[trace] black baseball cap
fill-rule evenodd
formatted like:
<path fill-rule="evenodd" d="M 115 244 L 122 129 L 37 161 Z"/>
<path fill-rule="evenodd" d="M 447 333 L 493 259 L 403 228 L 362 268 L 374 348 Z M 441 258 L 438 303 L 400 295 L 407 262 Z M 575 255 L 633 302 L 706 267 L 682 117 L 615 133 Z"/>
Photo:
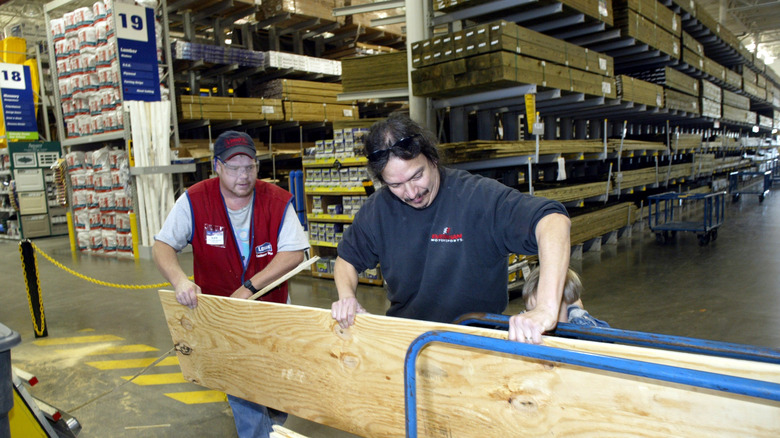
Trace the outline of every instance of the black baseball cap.
<path fill-rule="evenodd" d="M 237 155 L 242 154 L 246 155 L 252 158 L 256 158 L 256 150 L 254 142 L 248 134 L 241 132 L 229 130 L 224 132 L 218 136 L 214 144 L 214 156 L 224 162 L 227 161 Z"/>

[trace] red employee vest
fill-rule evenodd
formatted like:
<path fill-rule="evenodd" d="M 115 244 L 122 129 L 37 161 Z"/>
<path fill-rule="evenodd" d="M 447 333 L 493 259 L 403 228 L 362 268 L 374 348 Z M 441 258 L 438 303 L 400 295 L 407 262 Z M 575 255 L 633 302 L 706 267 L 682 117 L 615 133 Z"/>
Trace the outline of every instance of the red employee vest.
<path fill-rule="evenodd" d="M 229 296 L 243 284 L 244 280 L 249 279 L 268 265 L 278 251 L 278 238 L 287 207 L 292 197 L 290 193 L 274 185 L 260 181 L 255 184 L 251 225 L 249 261 L 244 272 L 240 252 L 220 189 L 218 177 L 196 183 L 187 192 L 193 215 L 193 230 L 191 243 L 193 250 L 195 283 L 200 286 L 203 293 L 222 296 Z M 288 295 L 287 282 L 259 299 L 263 301 L 286 303 Z M 207 233 L 220 233 L 222 246 L 207 243 Z"/>

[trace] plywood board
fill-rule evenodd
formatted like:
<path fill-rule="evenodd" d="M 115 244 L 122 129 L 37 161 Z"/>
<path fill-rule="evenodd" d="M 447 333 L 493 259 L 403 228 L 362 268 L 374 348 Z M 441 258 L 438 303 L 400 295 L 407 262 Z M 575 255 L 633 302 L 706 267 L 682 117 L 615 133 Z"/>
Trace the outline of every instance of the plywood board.
<path fill-rule="evenodd" d="M 408 346 L 421 334 L 438 328 L 503 339 L 505 332 L 373 315 L 358 315 L 355 326 L 343 331 L 331 317 L 329 310 L 201 295 L 196 310 L 178 304 L 172 291 L 160 291 L 159 295 L 184 377 L 192 382 L 260 403 L 314 421 L 364 436 L 377 437 L 403 436 L 405 427 L 403 363 Z M 622 435 L 665 436 L 777 436 L 780 431 L 780 403 L 608 372 L 432 343 L 420 353 L 417 369 L 419 437 Z M 625 346 L 545 337 L 545 346 L 682 366 L 779 383 L 780 366 Z"/>

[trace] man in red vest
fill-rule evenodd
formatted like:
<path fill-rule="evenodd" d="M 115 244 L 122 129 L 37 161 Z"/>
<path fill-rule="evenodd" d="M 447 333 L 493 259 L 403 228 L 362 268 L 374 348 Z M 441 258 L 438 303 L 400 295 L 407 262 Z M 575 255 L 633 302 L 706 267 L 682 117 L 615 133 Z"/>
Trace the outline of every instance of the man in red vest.
<path fill-rule="evenodd" d="M 283 189 L 257 179 L 256 149 L 253 141 L 248 134 L 228 130 L 220 135 L 214 143 L 214 166 L 218 177 L 199 182 L 188 189 L 177 201 L 155 239 L 153 256 L 158 269 L 173 286 L 179 303 L 195 309 L 200 293 L 237 298 L 247 298 L 293 269 L 304 260 L 304 250 L 309 247 L 308 240 L 291 204 L 292 195 Z M 228 395 L 239 437 L 268 437 L 272 424 L 283 424 L 287 414 Z M 193 252 L 194 282 L 188 279 L 179 262 L 176 254 L 191 243 Z M 260 298 L 260 300 L 282 303 L 289 303 L 287 285 L 285 283 Z"/>

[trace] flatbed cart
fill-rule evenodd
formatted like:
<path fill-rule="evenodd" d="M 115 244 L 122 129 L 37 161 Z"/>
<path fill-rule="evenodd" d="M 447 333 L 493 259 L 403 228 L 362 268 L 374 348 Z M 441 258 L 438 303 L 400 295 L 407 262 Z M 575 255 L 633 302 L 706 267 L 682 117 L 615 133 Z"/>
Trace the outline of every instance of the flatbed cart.
<path fill-rule="evenodd" d="M 725 191 L 705 194 L 701 193 L 684 193 L 670 192 L 648 196 L 648 221 L 650 230 L 655 233 L 656 241 L 661 244 L 673 241 L 678 231 L 688 231 L 696 233 L 702 246 L 716 240 L 718 236 L 718 229 L 724 221 L 725 203 Z"/>
<path fill-rule="evenodd" d="M 758 200 L 761 204 L 768 193 L 772 184 L 772 170 L 768 170 L 761 172 L 741 171 L 731 172 L 729 175 L 729 191 L 732 195 L 732 202 L 738 202 L 741 195 L 752 194 L 758 195 Z"/>

